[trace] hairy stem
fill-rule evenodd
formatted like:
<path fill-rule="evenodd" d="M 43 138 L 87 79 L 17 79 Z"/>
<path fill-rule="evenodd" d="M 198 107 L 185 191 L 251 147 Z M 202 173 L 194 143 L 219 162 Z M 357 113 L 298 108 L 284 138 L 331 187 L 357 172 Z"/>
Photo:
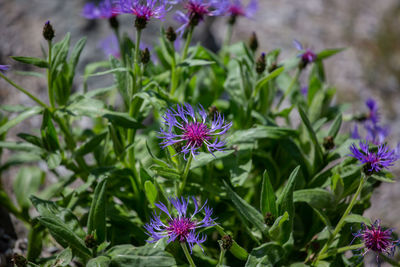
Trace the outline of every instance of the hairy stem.
<path fill-rule="evenodd" d="M 186 243 L 182 242 L 180 242 L 181 246 L 188 261 L 191 267 L 195 267 L 196 266 L 187 248 Z"/>

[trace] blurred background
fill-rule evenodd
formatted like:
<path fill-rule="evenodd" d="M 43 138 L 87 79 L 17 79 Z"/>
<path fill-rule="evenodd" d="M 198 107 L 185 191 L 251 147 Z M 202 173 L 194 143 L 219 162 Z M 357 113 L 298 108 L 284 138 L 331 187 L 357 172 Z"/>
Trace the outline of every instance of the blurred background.
<path fill-rule="evenodd" d="M 292 44 L 293 39 L 297 39 L 307 46 L 317 51 L 327 48 L 347 47 L 345 51 L 326 61 L 328 83 L 337 88 L 338 92 L 336 102 L 348 102 L 352 104 L 347 112 L 362 112 L 366 110 L 364 103 L 367 98 L 372 97 L 378 101 L 382 120 L 392 128 L 389 143 L 396 145 L 400 138 L 400 0 L 361 0 L 357 1 L 339 0 L 304 0 L 300 1 L 286 0 L 275 1 L 260 0 L 258 13 L 253 20 L 239 19 L 233 35 L 233 41 L 246 40 L 253 31 L 257 33 L 260 45 L 259 52 L 282 48 L 282 58 L 296 55 L 297 51 Z M 83 36 L 88 36 L 88 41 L 78 66 L 81 75 L 75 80 L 76 90 L 80 90 L 84 66 L 91 62 L 108 59 L 99 46 L 101 40 L 112 34 L 107 21 L 87 20 L 80 15 L 85 1 L 75 0 L 0 0 L 0 64 L 10 64 L 14 70 L 30 71 L 29 66 L 13 62 L 8 56 L 42 56 L 41 46 L 47 45 L 42 38 L 42 26 L 49 19 L 56 30 L 56 41 L 60 40 L 68 31 L 72 33 L 72 45 Z M 380 218 L 383 224 L 400 230 L 400 183 L 382 184 L 372 197 L 372 205 L 365 215 L 373 220 Z M 212 49 L 217 49 L 225 35 L 227 18 L 217 18 L 203 23 L 201 28 L 196 31 L 195 41 L 203 42 Z M 0 80 L 0 105 L 32 104 L 28 98 Z M 46 99 L 46 85 L 43 79 L 31 77 L 23 77 L 11 72 L 9 76 L 28 89 L 41 95 L 41 99 Z M 154 45 L 158 41 L 153 37 L 158 34 L 160 23 L 152 21 L 146 30 L 144 39 L 147 44 Z M 16 133 L 40 125 L 40 119 L 32 118 L 8 134 L 8 139 L 16 139 Z M 121 25 L 124 31 L 133 36 L 133 18 L 129 16 L 121 16 Z M 13 170 L 4 174 L 2 178 L 4 184 L 11 192 L 12 179 L 17 171 Z M 16 233 L 20 239 L 26 237 L 24 228 L 14 222 Z M 99 88 L 101 83 L 112 83 L 106 79 L 96 79 L 95 83 L 91 83 L 92 88 Z M 163 24 L 167 27 L 174 24 L 170 16 Z M 400 165 L 395 170 L 396 175 L 400 174 Z M 376 264 L 373 258 L 367 261 Z M 0 214 L 0 221 L 6 220 Z M 353 125 L 347 124 L 348 130 Z"/>

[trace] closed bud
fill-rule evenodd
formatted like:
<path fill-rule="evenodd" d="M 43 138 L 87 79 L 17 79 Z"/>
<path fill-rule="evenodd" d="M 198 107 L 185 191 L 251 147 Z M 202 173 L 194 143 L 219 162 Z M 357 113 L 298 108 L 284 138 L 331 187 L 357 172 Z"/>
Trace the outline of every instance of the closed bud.
<path fill-rule="evenodd" d="M 222 249 L 227 250 L 228 250 L 232 247 L 233 243 L 233 240 L 231 236 L 230 235 L 226 235 L 222 237 L 221 242 L 222 240 L 221 245 Z"/>
<path fill-rule="evenodd" d="M 118 29 L 119 27 L 119 22 L 117 18 L 117 17 L 114 16 L 114 17 L 109 18 L 109 24 L 112 29 Z"/>
<path fill-rule="evenodd" d="M 86 247 L 90 248 L 94 248 L 96 245 L 96 241 L 94 235 L 87 235 L 85 238 L 85 243 Z"/>
<path fill-rule="evenodd" d="M 43 35 L 44 39 L 48 40 L 46 41 L 51 41 L 54 37 L 55 36 L 55 32 L 51 24 L 50 25 L 50 21 L 47 21 L 44 26 L 43 29 Z"/>
<path fill-rule="evenodd" d="M 249 40 L 249 46 L 250 48 L 253 52 L 257 50 L 258 48 L 258 40 L 257 36 L 255 32 L 253 32 Z"/>
<path fill-rule="evenodd" d="M 330 150 L 334 148 L 335 144 L 334 142 L 334 138 L 332 136 L 328 136 L 326 137 L 325 137 L 323 141 L 323 145 L 326 150 Z"/>
<path fill-rule="evenodd" d="M 166 32 L 166 37 L 170 42 L 174 42 L 176 40 L 177 36 L 177 35 L 174 29 L 172 29 L 174 28 L 170 26 L 170 28 L 169 26 Z"/>
<path fill-rule="evenodd" d="M 12 258 L 12 262 L 13 262 L 15 266 L 20 267 L 26 267 L 28 263 L 27 259 L 23 256 L 19 254 L 15 253 L 14 253 Z"/>
<path fill-rule="evenodd" d="M 141 61 L 143 64 L 147 64 L 150 60 L 150 52 L 148 48 L 145 48 L 145 49 L 141 51 Z"/>
<path fill-rule="evenodd" d="M 275 221 L 275 217 L 271 214 L 273 213 L 268 212 L 267 214 L 266 212 L 265 219 L 264 217 L 265 222 L 268 226 L 272 226 L 273 225 Z"/>
<path fill-rule="evenodd" d="M 258 59 L 257 58 L 256 65 L 256 71 L 258 74 L 262 74 L 265 71 L 266 67 L 266 62 L 265 53 L 262 53 Z"/>

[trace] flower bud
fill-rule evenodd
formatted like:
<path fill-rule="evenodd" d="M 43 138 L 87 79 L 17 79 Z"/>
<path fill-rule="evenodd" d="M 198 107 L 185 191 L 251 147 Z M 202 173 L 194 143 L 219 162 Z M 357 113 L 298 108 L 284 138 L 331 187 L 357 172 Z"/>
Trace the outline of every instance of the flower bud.
<path fill-rule="evenodd" d="M 259 43 L 258 45 L 258 40 L 257 36 L 255 32 L 253 32 L 249 40 L 249 46 L 250 48 L 253 52 L 257 50 Z"/>
<path fill-rule="evenodd" d="M 50 21 L 47 21 L 44 26 L 43 29 L 43 35 L 44 39 L 48 40 L 46 41 L 51 41 L 54 37 L 55 36 L 55 32 L 51 24 L 50 25 Z"/>
<path fill-rule="evenodd" d="M 90 248 L 94 248 L 96 245 L 96 241 L 94 235 L 87 235 L 85 238 L 85 243 L 86 247 Z"/>
<path fill-rule="evenodd" d="M 265 71 L 266 67 L 266 62 L 265 53 L 262 53 L 258 59 L 257 58 L 256 65 L 256 71 L 258 74 L 262 74 Z"/>
<path fill-rule="evenodd" d="M 145 48 L 145 49 L 141 51 L 141 61 L 143 64 L 147 64 L 150 60 L 150 52 L 148 48 Z"/>
<path fill-rule="evenodd" d="M 326 137 L 325 137 L 323 141 L 323 145 L 326 150 L 330 150 L 334 148 L 335 144 L 334 142 L 334 138 L 332 136 L 328 136 Z"/>
<path fill-rule="evenodd" d="M 265 223 L 269 226 L 272 226 L 273 225 L 275 221 L 275 217 L 271 214 L 273 213 L 267 212 L 264 219 Z"/>
<path fill-rule="evenodd" d="M 174 42 L 176 40 L 177 36 L 177 35 L 174 29 L 172 29 L 174 28 L 170 26 L 170 28 L 169 26 L 166 32 L 166 37 L 170 42 Z"/>
<path fill-rule="evenodd" d="M 221 244 L 222 249 L 227 250 L 228 250 L 232 247 L 233 243 L 233 240 L 231 236 L 229 235 L 224 235 L 221 240 L 222 241 Z"/>
<path fill-rule="evenodd" d="M 27 259 L 23 256 L 19 254 L 15 253 L 14 253 L 12 258 L 12 262 L 13 262 L 15 266 L 20 267 L 26 267 L 28 263 Z"/>

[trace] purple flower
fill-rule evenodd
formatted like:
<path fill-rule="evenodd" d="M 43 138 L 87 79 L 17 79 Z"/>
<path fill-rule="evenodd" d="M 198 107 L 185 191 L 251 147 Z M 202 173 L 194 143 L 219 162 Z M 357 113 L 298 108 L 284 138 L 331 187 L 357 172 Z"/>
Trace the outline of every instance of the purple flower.
<path fill-rule="evenodd" d="M 350 147 L 351 154 L 349 155 L 359 160 L 364 165 L 364 171 L 368 174 L 376 173 L 380 172 L 384 168 L 389 169 L 389 167 L 394 165 L 394 163 L 398 158 L 396 155 L 394 150 L 390 150 L 389 147 L 384 144 L 378 146 L 377 152 L 373 152 L 369 150 L 369 146 L 367 142 L 362 142 L 362 140 L 359 144 L 360 150 L 354 143 Z"/>
<path fill-rule="evenodd" d="M 245 7 L 241 1 L 239 0 L 230 0 L 229 7 L 228 5 L 227 11 L 230 16 L 239 17 L 237 16 L 242 16 L 250 18 L 252 18 L 255 14 L 258 8 L 258 0 L 251 0 L 249 4 Z"/>
<path fill-rule="evenodd" d="M 227 0 L 182 0 L 178 1 L 184 3 L 184 8 L 188 12 L 184 13 L 181 11 L 176 11 L 175 19 L 179 22 L 183 24 L 177 31 L 181 36 L 185 30 L 189 26 L 197 26 L 199 22 L 203 21 L 206 16 L 220 16 L 225 14 L 228 7 Z"/>
<path fill-rule="evenodd" d="M 397 245 L 399 245 L 399 240 L 394 240 L 392 236 L 393 229 L 383 230 L 380 225 L 380 220 L 376 220 L 375 223 L 368 227 L 364 224 L 361 224 L 362 228 L 358 232 L 353 234 L 354 238 L 352 242 L 357 238 L 360 238 L 364 244 L 364 251 L 362 254 L 363 257 L 367 252 L 372 251 L 376 254 L 376 259 L 379 264 L 379 255 L 385 253 L 389 256 L 393 256 Z"/>
<path fill-rule="evenodd" d="M 366 106 L 368 107 L 369 111 L 368 116 L 367 114 L 367 119 L 371 120 L 374 124 L 378 123 L 379 121 L 378 105 L 377 104 L 375 100 L 371 98 L 369 98 L 366 102 Z"/>
<path fill-rule="evenodd" d="M 378 145 L 383 143 L 390 132 L 390 130 L 388 126 L 381 126 L 377 124 L 373 123 L 365 123 L 364 126 L 367 132 L 366 136 L 366 140 L 371 143 Z"/>
<path fill-rule="evenodd" d="M 135 25 L 138 29 L 144 29 L 148 21 L 152 18 L 163 20 L 168 11 L 172 8 L 173 1 L 163 0 L 145 0 L 147 1 L 139 0 L 120 0 L 120 2 L 122 13 L 132 14 L 136 16 L 136 20 Z"/>
<path fill-rule="evenodd" d="M 233 124 L 224 120 L 224 116 L 217 112 L 214 113 L 214 118 L 209 124 L 207 121 L 207 114 L 201 105 L 198 106 L 197 115 L 191 105 L 187 104 L 183 106 L 177 105 L 176 110 L 172 108 L 168 109 L 163 117 L 165 126 L 167 127 L 167 130 L 160 129 L 159 138 L 164 139 L 161 143 L 163 148 L 176 144 L 181 150 L 177 152 L 183 153 L 186 160 L 186 154 L 190 153 L 194 156 L 198 154 L 198 149 L 204 145 L 210 153 L 214 155 L 212 151 L 222 151 L 227 143 L 218 137 L 226 133 Z"/>
<path fill-rule="evenodd" d="M 306 67 L 308 64 L 314 62 L 317 58 L 317 56 L 310 48 L 304 49 L 302 44 L 299 41 L 295 40 L 294 39 L 293 43 L 296 49 L 302 52 L 302 53 L 297 56 L 300 57 L 302 62 L 302 68 Z"/>
<path fill-rule="evenodd" d="M 350 134 L 350 137 L 353 139 L 361 139 L 361 137 L 358 130 L 358 126 L 356 124 Z"/>
<path fill-rule="evenodd" d="M 301 88 L 300 91 L 303 96 L 306 97 L 308 96 L 308 86 L 305 86 Z"/>
<path fill-rule="evenodd" d="M 176 240 L 180 242 L 187 242 L 192 253 L 193 246 L 197 244 L 203 249 L 200 244 L 206 241 L 206 236 L 200 236 L 200 234 L 196 234 L 196 229 L 217 225 L 211 217 L 213 210 L 206 205 L 207 201 L 204 204 L 200 209 L 194 196 L 191 197 L 194 205 L 194 211 L 190 216 L 187 211 L 190 198 L 169 198 L 169 200 L 176 212 L 170 212 L 166 206 L 166 205 L 160 202 L 155 205 L 164 213 L 169 217 L 163 222 L 161 218 L 161 214 L 153 213 L 153 217 L 148 224 L 144 226 L 148 234 L 152 239 L 146 242 L 153 243 L 165 237 L 168 237 L 167 244 Z M 194 218 L 203 210 L 205 214 L 203 220 L 196 219 Z"/>
<path fill-rule="evenodd" d="M 83 9 L 82 14 L 85 18 L 90 19 L 108 19 L 113 18 L 120 14 L 121 12 L 119 4 L 117 0 L 103 0 L 96 4 L 92 2 L 86 4 Z"/>
<path fill-rule="evenodd" d="M 113 34 L 101 41 L 100 46 L 106 56 L 113 56 L 116 58 L 120 58 L 120 50 L 118 41 L 117 37 Z"/>
<path fill-rule="evenodd" d="M 0 65 L 0 72 L 4 74 L 4 73 L 10 69 L 10 65 Z"/>

